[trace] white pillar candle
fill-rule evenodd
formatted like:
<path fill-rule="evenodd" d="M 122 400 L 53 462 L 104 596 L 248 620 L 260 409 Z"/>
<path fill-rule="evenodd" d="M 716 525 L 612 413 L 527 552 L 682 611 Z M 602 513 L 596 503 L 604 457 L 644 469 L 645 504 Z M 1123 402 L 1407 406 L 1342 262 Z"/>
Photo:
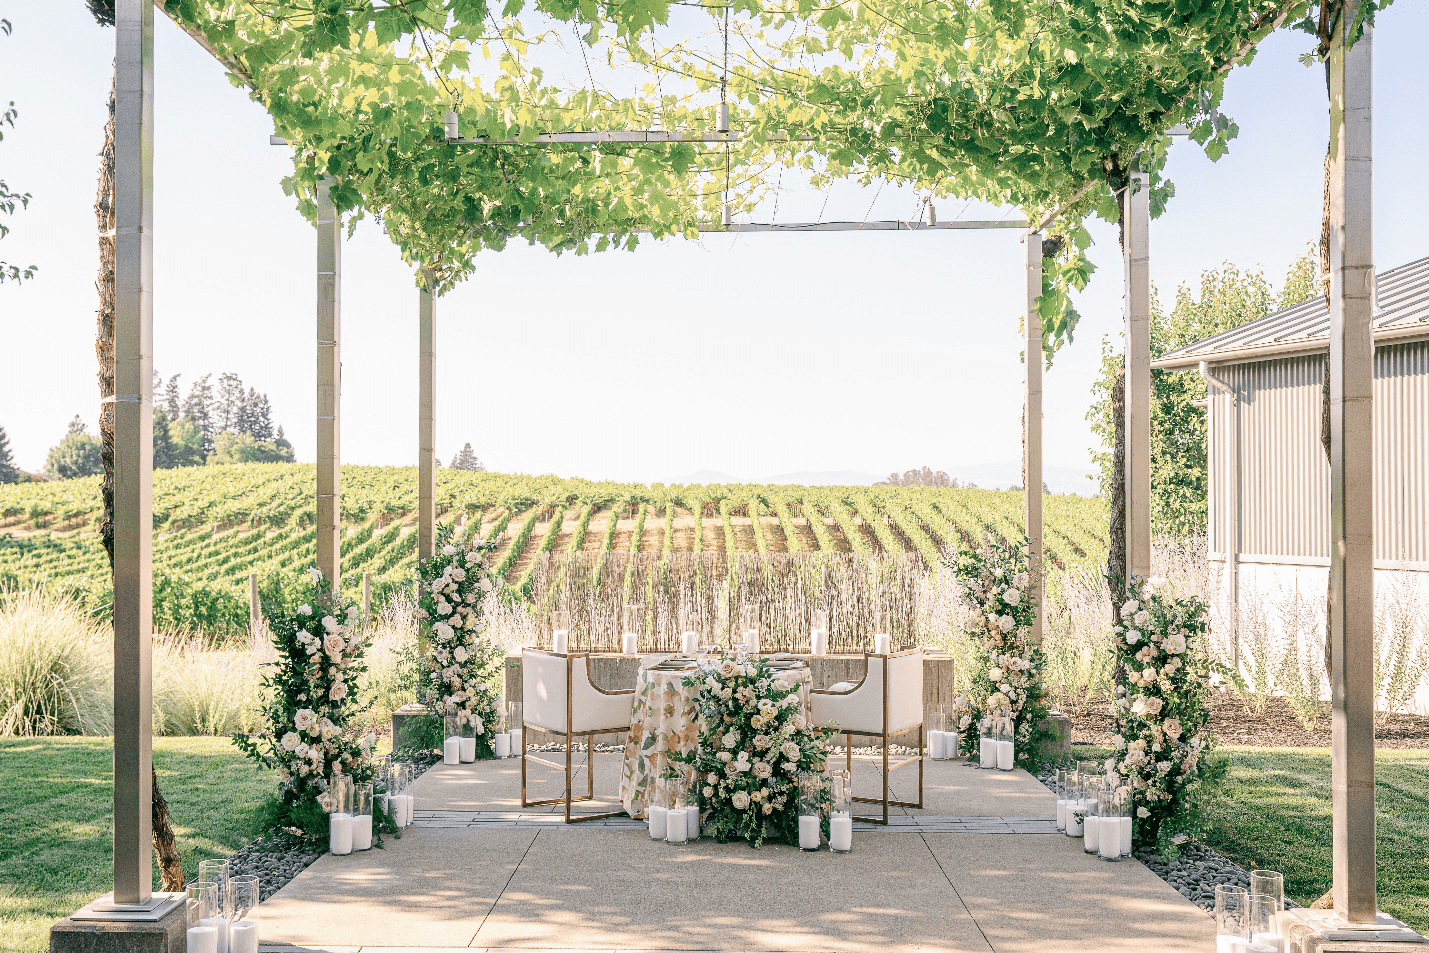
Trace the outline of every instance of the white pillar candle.
<path fill-rule="evenodd" d="M 959 732 L 954 731 L 950 732 L 945 732 L 946 746 L 946 756 L 948 760 L 953 760 L 959 757 L 960 747 L 960 737 Z"/>
<path fill-rule="evenodd" d="M 828 650 L 828 632 L 824 629 L 820 628 L 816 628 L 811 631 L 811 654 L 817 656 L 822 656 L 827 654 Z"/>
<path fill-rule="evenodd" d="M 352 815 L 345 813 L 335 813 L 330 816 L 330 853 L 337 855 L 345 855 L 352 852 L 353 844 Z"/>
<path fill-rule="evenodd" d="M 932 760 L 944 760 L 944 750 L 943 732 L 939 730 L 931 730 L 927 732 L 927 751 L 928 757 Z"/>
<path fill-rule="evenodd" d="M 622 635 L 622 650 L 623 654 L 630 655 L 638 654 L 638 635 L 634 633 L 626 633 Z"/>
<path fill-rule="evenodd" d="M 460 763 L 461 745 L 462 739 L 458 736 L 450 736 L 445 739 L 443 745 L 443 763 L 446 765 L 454 765 Z"/>
<path fill-rule="evenodd" d="M 353 815 L 352 831 L 353 849 L 359 851 L 371 849 L 373 834 L 373 819 L 371 814 Z"/>
<path fill-rule="evenodd" d="M 377 804 L 380 804 L 382 811 L 390 817 L 392 817 L 392 808 L 390 794 L 384 793 L 376 797 Z"/>
<path fill-rule="evenodd" d="M 1121 857 L 1118 818 L 1112 817 L 1101 817 L 1099 821 L 1099 826 L 1097 839 L 1098 853 L 1103 860 L 1117 860 Z"/>
<path fill-rule="evenodd" d="M 1065 831 L 1067 822 L 1067 799 L 1057 799 L 1056 826 L 1059 831 Z"/>
<path fill-rule="evenodd" d="M 1217 953 L 1247 953 L 1249 944 L 1245 938 L 1226 935 L 1218 935 L 1216 939 L 1216 947 Z"/>
<path fill-rule="evenodd" d="M 399 805 L 398 811 L 400 819 L 399 826 L 404 828 L 412 824 L 414 816 L 414 806 L 415 800 L 413 796 L 409 795 L 402 795 L 397 798 Z"/>
<path fill-rule="evenodd" d="M 1258 943 L 1253 940 L 1248 943 L 1246 949 L 1247 953 L 1278 953 L 1278 948 L 1276 944 L 1267 942 L 1265 943 Z"/>
<path fill-rule="evenodd" d="M 995 739 L 988 737 L 980 737 L 979 742 L 979 766 L 982 768 L 991 768 L 995 766 L 996 760 L 996 743 Z"/>
<path fill-rule="evenodd" d="M 511 740 L 510 735 L 506 732 L 500 732 L 493 736 L 493 752 L 496 758 L 506 758 L 510 756 L 511 752 Z"/>
<path fill-rule="evenodd" d="M 569 650 L 569 631 L 561 629 L 553 631 L 553 651 L 559 654 L 567 654 Z"/>
<path fill-rule="evenodd" d="M 1262 947 L 1275 953 L 1284 953 L 1285 943 L 1284 937 L 1281 933 L 1263 932 L 1253 934 L 1250 941 L 1251 949 L 1255 953 L 1265 953 L 1256 947 Z"/>
<path fill-rule="evenodd" d="M 692 655 L 698 653 L 699 647 L 699 637 L 697 632 L 683 632 L 681 638 L 681 650 L 683 654 Z"/>
<path fill-rule="evenodd" d="M 247 920 L 242 920 L 233 923 L 231 927 L 230 953 L 258 953 L 258 922 Z M 370 815 L 368 815 L 370 832 Z"/>
<path fill-rule="evenodd" d="M 647 815 L 650 837 L 657 840 L 664 839 L 667 833 L 667 820 L 668 810 L 661 806 L 649 806 L 647 810 Z"/>
<path fill-rule="evenodd" d="M 461 743 L 460 760 L 464 763 L 474 763 L 476 756 L 476 740 L 474 736 L 465 736 L 460 739 Z"/>
<path fill-rule="evenodd" d="M 1132 833 L 1133 825 L 1131 816 L 1118 817 L 1119 843 L 1119 851 L 1122 856 L 1130 856 L 1132 853 Z"/>
<path fill-rule="evenodd" d="M 673 808 L 666 811 L 666 842 L 672 844 L 685 844 L 688 836 L 687 829 L 687 808 Z"/>
<path fill-rule="evenodd" d="M 212 928 L 215 932 L 216 953 L 228 953 L 229 929 L 229 922 L 221 918 L 205 918 L 200 920 L 200 927 Z"/>
<path fill-rule="evenodd" d="M 525 754 L 523 735 L 523 731 L 520 727 L 510 729 L 509 734 L 509 752 L 512 757 L 519 757 Z"/>
<path fill-rule="evenodd" d="M 830 850 L 839 853 L 847 853 L 851 851 L 852 841 L 852 817 L 846 813 L 833 813 L 830 818 Z"/>
<path fill-rule="evenodd" d="M 200 926 L 188 928 L 187 932 L 186 953 L 217 953 L 217 931 L 213 926 Z"/>
<path fill-rule="evenodd" d="M 883 633 L 875 634 L 875 654 L 885 655 L 890 654 L 891 648 L 891 637 L 887 634 Z"/>
<path fill-rule="evenodd" d="M 1081 801 L 1073 800 L 1068 803 L 1066 811 L 1066 817 L 1065 834 L 1070 837 L 1082 837 L 1084 824 L 1082 819 L 1078 816 L 1084 809 Z"/>
<path fill-rule="evenodd" d="M 1014 763 L 1014 742 L 1007 740 L 999 740 L 996 742 L 997 748 L 997 765 L 998 769 L 1003 771 L 1012 770 Z"/>
<path fill-rule="evenodd" d="M 759 630 L 750 630 L 746 635 L 746 649 L 749 655 L 757 655 L 761 650 L 761 636 Z"/>
<path fill-rule="evenodd" d="M 1101 818 L 1094 815 L 1089 815 L 1084 818 L 1083 829 L 1084 851 L 1092 853 L 1096 852 L 1098 848 L 1098 836 L 1100 829 Z"/>
<path fill-rule="evenodd" d="M 701 835 L 701 816 L 699 807 L 692 805 L 686 807 L 687 837 L 690 840 L 697 840 Z"/>
<path fill-rule="evenodd" d="M 799 815 L 799 849 L 807 851 L 817 851 L 821 842 L 821 817 L 817 815 Z"/>

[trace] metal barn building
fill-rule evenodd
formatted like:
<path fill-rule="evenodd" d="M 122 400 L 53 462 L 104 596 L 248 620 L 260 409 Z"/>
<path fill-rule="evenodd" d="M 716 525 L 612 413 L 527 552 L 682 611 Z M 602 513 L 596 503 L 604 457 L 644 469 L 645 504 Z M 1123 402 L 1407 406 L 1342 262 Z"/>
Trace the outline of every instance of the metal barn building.
<path fill-rule="evenodd" d="M 1209 552 L 1213 582 L 1220 595 L 1215 611 L 1222 634 L 1233 638 L 1247 611 L 1281 616 L 1295 598 L 1322 615 L 1329 568 L 1329 468 L 1320 439 L 1323 376 L 1327 359 L 1329 315 L 1321 297 L 1166 354 L 1152 367 L 1201 373 L 1206 381 L 1209 442 Z M 1375 300 L 1374 489 L 1377 604 L 1388 605 L 1395 599 L 1416 599 L 1423 618 L 1429 618 L 1429 257 L 1379 274 Z M 1418 707 L 1423 710 L 1429 694 L 1421 688 Z"/>

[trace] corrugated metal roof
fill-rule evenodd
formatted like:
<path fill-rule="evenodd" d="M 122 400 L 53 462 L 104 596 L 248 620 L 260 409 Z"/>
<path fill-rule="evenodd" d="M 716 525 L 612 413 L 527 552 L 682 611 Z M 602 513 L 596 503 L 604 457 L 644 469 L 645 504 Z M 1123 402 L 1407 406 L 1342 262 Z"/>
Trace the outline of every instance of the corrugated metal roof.
<path fill-rule="evenodd" d="M 1329 333 L 1329 312 L 1323 297 L 1316 298 L 1176 350 L 1153 362 L 1155 367 L 1188 366 L 1203 361 L 1211 362 L 1249 358 L 1264 359 L 1283 353 L 1322 349 Z M 1376 339 L 1415 336 L 1420 332 L 1429 337 L 1429 256 L 1381 273 L 1377 277 L 1375 331 Z"/>

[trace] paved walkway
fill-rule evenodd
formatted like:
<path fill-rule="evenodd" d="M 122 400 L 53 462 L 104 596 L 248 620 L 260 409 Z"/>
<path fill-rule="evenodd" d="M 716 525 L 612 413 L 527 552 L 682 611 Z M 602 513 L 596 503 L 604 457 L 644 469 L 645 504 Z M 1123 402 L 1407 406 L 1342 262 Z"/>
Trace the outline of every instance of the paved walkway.
<path fill-rule="evenodd" d="M 627 818 L 567 827 L 549 809 L 520 807 L 519 761 L 434 767 L 416 783 L 417 823 L 383 850 L 320 859 L 260 908 L 265 950 L 391 953 L 463 948 L 517 951 L 704 951 L 708 953 L 852 953 L 933 951 L 1189 953 L 1213 948 L 1214 926 L 1205 914 L 1133 859 L 1110 864 L 1083 853 L 1080 841 L 1054 832 L 1055 799 L 1026 772 L 983 772 L 959 762 L 928 762 L 925 810 L 897 809 L 889 827 L 859 826 L 851 855 L 700 841 L 679 847 L 651 840 Z M 615 796 L 618 754 L 597 754 L 596 792 Z M 532 797 L 555 793 L 558 783 L 532 764 Z M 898 798 L 916 795 L 916 774 L 907 769 L 895 775 Z M 855 788 L 870 793 L 876 785 L 874 768 L 861 766 Z"/>

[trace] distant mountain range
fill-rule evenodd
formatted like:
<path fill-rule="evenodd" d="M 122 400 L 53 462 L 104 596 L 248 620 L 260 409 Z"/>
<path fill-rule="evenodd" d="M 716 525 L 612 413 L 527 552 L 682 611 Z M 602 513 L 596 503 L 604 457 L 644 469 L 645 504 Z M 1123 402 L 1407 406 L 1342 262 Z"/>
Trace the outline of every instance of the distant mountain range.
<path fill-rule="evenodd" d="M 714 469 L 702 469 L 664 481 L 673 484 L 783 484 L 813 486 L 860 486 L 871 485 L 887 478 L 887 474 L 848 470 L 790 472 L 754 478 L 738 476 Z M 942 468 L 961 483 L 972 482 L 983 488 L 1004 489 L 1021 483 L 1021 464 L 1019 460 Z M 1044 477 L 1050 492 L 1094 497 L 1098 492 L 1098 485 L 1090 466 L 1084 469 L 1059 466 L 1046 466 Z"/>

